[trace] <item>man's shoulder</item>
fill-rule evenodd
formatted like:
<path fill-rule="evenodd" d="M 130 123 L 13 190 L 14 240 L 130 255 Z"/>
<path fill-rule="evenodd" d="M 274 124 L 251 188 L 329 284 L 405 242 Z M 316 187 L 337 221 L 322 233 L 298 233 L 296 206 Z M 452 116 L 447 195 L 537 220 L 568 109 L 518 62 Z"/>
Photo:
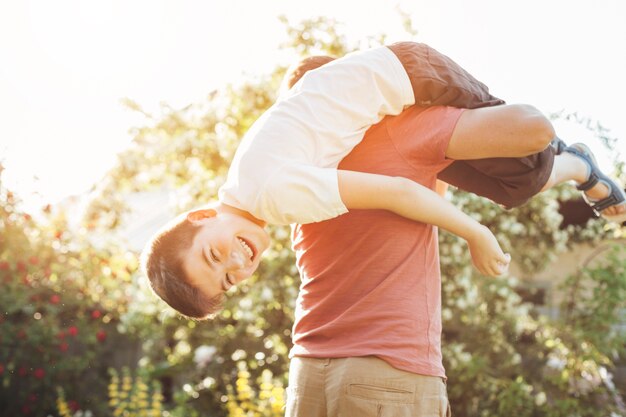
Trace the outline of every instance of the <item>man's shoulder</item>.
<path fill-rule="evenodd" d="M 440 164 L 446 162 L 445 153 L 454 129 L 463 109 L 441 106 L 426 107 L 412 106 L 396 117 L 388 119 L 385 126 L 390 140 L 401 155 L 413 165 L 422 169 L 426 167 L 438 169 Z"/>

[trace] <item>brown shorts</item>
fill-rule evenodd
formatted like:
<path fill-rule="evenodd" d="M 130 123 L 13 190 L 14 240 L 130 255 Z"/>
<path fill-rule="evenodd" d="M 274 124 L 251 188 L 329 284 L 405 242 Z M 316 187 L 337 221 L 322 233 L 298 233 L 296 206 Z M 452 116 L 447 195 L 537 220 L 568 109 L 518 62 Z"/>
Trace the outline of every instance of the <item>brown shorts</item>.
<path fill-rule="evenodd" d="M 518 207 L 535 195 L 539 193 L 550 177 L 554 161 L 555 151 L 552 146 L 548 146 L 544 151 L 527 157 L 515 158 L 491 158 L 467 161 L 456 161 L 439 173 L 438 178 L 447 183 L 461 189 L 489 199 L 508 208 Z"/>
<path fill-rule="evenodd" d="M 456 161 L 439 174 L 439 179 L 459 188 L 490 199 L 508 208 L 519 206 L 540 191 L 546 183 L 552 171 L 555 150 L 550 146 L 540 153 L 520 158 L 495 158 L 467 161 Z M 487 86 L 476 79 L 451 59 L 425 44 L 410 42 L 400 42 L 388 46 L 403 65 L 412 84 L 416 105 L 427 106 L 439 105 L 470 109 L 505 104 L 504 101 L 490 94 Z"/>
<path fill-rule="evenodd" d="M 381 359 L 373 356 L 326 359 L 295 357 L 291 359 L 285 411 L 285 417 L 369 417 L 392 416 L 434 417 L 452 417 L 444 380 L 440 377 L 415 374 L 394 368 Z"/>

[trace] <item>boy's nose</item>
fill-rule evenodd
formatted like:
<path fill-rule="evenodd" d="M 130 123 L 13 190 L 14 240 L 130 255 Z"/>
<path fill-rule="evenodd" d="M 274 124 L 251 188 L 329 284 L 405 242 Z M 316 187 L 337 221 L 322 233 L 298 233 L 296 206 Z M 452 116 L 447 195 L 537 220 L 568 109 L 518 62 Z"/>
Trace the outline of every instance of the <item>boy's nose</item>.
<path fill-rule="evenodd" d="M 229 259 L 229 268 L 237 270 L 243 268 L 245 265 L 245 261 L 243 255 L 237 251 L 232 251 L 230 256 Z"/>

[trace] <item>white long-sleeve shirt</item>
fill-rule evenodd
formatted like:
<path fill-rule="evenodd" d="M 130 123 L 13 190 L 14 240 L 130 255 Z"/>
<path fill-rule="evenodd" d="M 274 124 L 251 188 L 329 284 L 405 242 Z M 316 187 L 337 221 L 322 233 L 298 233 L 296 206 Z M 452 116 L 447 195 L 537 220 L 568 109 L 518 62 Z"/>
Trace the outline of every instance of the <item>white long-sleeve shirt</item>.
<path fill-rule="evenodd" d="M 367 129 L 378 122 L 386 115 L 397 115 L 406 107 L 415 103 L 410 81 L 403 66 L 393 52 L 385 46 L 352 53 L 307 73 L 253 124 L 238 147 L 225 183 L 219 190 L 219 201 L 246 211 L 270 224 L 312 223 L 329 219 L 348 212 L 339 195 L 337 172 L 339 163 L 362 139 Z"/>

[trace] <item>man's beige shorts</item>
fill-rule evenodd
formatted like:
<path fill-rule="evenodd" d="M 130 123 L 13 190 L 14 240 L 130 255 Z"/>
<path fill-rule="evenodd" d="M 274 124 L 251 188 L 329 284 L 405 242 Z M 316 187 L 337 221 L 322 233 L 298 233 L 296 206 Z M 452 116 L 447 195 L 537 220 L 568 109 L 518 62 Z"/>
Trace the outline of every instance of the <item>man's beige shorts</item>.
<path fill-rule="evenodd" d="M 437 377 L 420 375 L 395 369 L 381 359 L 372 356 L 332 359 L 302 358 L 295 357 L 291 361 L 289 375 L 289 386 L 287 390 L 286 417 L 451 417 L 444 379 Z"/>

